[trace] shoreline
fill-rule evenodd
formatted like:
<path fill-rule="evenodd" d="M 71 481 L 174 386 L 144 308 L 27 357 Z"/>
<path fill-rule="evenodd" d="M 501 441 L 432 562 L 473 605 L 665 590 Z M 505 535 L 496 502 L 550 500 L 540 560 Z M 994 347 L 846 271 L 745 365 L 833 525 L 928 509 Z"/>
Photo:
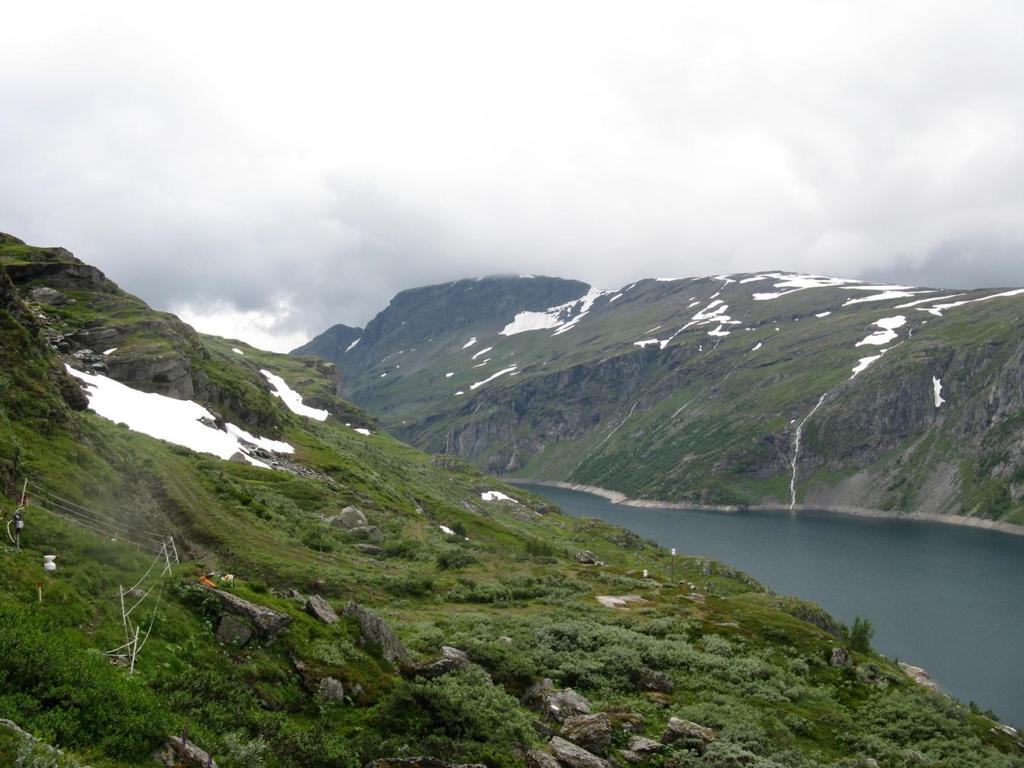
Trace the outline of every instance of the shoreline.
<path fill-rule="evenodd" d="M 595 486 L 557 481 L 502 478 L 506 482 L 513 485 L 533 485 L 557 488 L 591 494 L 601 497 L 614 504 L 642 508 L 660 508 L 724 513 L 753 512 L 789 512 L 789 505 L 753 505 L 742 507 L 731 505 L 713 505 L 630 498 L 623 493 Z M 849 506 L 811 505 L 797 504 L 792 511 L 807 513 L 822 512 L 868 518 L 906 520 L 920 522 L 929 522 L 990 530 L 1011 535 L 1024 536 L 1024 526 L 1006 522 L 960 516 L 917 513 L 905 513 Z"/>

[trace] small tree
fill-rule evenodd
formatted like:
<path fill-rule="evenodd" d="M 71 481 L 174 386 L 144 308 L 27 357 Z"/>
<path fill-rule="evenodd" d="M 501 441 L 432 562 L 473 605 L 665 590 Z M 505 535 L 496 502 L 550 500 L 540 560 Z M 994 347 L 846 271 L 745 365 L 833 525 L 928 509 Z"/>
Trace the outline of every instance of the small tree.
<path fill-rule="evenodd" d="M 851 651 L 862 653 L 869 653 L 871 650 L 871 641 L 874 635 L 874 629 L 870 620 L 857 616 L 854 620 L 852 627 L 847 630 L 847 645 Z"/>

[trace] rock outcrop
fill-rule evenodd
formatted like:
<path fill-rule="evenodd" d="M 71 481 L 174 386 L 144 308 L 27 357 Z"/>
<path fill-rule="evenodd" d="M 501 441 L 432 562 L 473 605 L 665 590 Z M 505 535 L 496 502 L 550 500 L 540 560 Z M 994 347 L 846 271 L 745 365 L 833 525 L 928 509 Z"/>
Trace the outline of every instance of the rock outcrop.
<path fill-rule="evenodd" d="M 408 659 L 408 652 L 404 646 L 386 622 L 374 613 L 353 601 L 349 601 L 343 610 L 344 615 L 355 619 L 359 625 L 361 641 L 371 647 L 379 648 L 382 657 L 393 663 L 399 663 Z"/>
<path fill-rule="evenodd" d="M 550 679 L 545 678 L 542 682 L 536 684 L 528 689 L 521 700 L 523 704 L 541 713 L 555 722 L 562 723 L 568 718 L 579 715 L 588 715 L 592 712 L 590 702 L 583 696 L 571 688 L 556 689 Z"/>
<path fill-rule="evenodd" d="M 565 768 L 608 768 L 609 765 L 607 761 L 583 748 L 556 735 L 549 741 L 549 746 L 558 763 Z"/>
<path fill-rule="evenodd" d="M 442 655 L 440 659 L 426 664 L 405 664 L 402 670 L 404 676 L 415 677 L 435 678 L 463 670 L 469 667 L 471 662 L 469 657 L 465 652 L 450 646 L 441 646 Z"/>
<path fill-rule="evenodd" d="M 310 595 L 305 602 L 305 611 L 326 624 L 332 624 L 338 621 L 339 618 L 333 607 L 323 598 L 319 595 Z"/>
<path fill-rule="evenodd" d="M 344 700 L 345 693 L 343 683 L 334 677 L 325 677 L 319 681 L 317 688 L 317 697 L 320 701 L 327 702 L 340 702 Z"/>
<path fill-rule="evenodd" d="M 287 628 L 291 621 L 291 617 L 264 606 L 255 604 L 226 591 L 210 587 L 204 588 L 217 598 L 227 612 L 247 618 L 255 626 L 257 633 L 266 638 L 272 638 Z"/>
<path fill-rule="evenodd" d="M 612 728 L 609 716 L 603 713 L 570 716 L 566 718 L 561 727 L 560 735 L 567 740 L 599 756 L 606 756 L 611 742 Z"/>
<path fill-rule="evenodd" d="M 229 614 L 224 614 L 221 618 L 216 633 L 216 640 L 220 643 L 239 647 L 243 647 L 249 642 L 253 635 L 253 631 L 248 624 L 236 616 Z"/>
<path fill-rule="evenodd" d="M 216 763 L 209 754 L 185 737 L 172 736 L 154 756 L 155 759 L 168 768 L 216 768 Z"/>
<path fill-rule="evenodd" d="M 673 716 L 669 720 L 661 739 L 662 744 L 674 744 L 694 751 L 702 755 L 706 746 L 715 740 L 715 734 L 711 729 L 694 722 Z"/>

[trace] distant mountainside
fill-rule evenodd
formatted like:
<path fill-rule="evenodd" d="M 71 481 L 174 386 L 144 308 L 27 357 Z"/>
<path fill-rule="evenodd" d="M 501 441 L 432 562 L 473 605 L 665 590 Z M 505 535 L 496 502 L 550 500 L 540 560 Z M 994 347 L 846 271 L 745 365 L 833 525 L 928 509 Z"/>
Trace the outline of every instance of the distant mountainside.
<path fill-rule="evenodd" d="M 343 324 L 337 324 L 325 331 L 309 342 L 293 350 L 290 354 L 298 356 L 314 355 L 330 360 L 338 358 L 347 351 L 350 346 L 361 337 L 364 329 L 350 327 Z"/>
<path fill-rule="evenodd" d="M 942 290 L 777 272 L 642 280 L 615 291 L 596 291 L 581 283 L 547 278 L 489 278 L 405 291 L 370 323 L 360 340 L 345 351 L 327 357 L 341 368 L 343 394 L 379 417 L 396 435 L 426 450 L 457 454 L 488 470 L 516 477 L 596 486 L 634 497 L 695 504 L 839 507 L 972 516 L 1024 524 L 1024 289 Z"/>

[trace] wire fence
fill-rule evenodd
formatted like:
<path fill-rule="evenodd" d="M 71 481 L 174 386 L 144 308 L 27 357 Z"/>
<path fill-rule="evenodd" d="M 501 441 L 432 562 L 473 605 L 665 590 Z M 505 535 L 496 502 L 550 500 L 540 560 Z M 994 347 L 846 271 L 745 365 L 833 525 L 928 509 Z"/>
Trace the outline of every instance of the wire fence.
<path fill-rule="evenodd" d="M 154 531 L 130 521 L 117 519 L 110 515 L 83 506 L 61 496 L 33 480 L 25 480 L 22 500 L 22 508 L 29 509 L 34 508 L 43 510 L 110 539 L 126 541 L 143 550 L 156 554 L 160 553 L 164 543 L 169 538 L 163 533 Z"/>

